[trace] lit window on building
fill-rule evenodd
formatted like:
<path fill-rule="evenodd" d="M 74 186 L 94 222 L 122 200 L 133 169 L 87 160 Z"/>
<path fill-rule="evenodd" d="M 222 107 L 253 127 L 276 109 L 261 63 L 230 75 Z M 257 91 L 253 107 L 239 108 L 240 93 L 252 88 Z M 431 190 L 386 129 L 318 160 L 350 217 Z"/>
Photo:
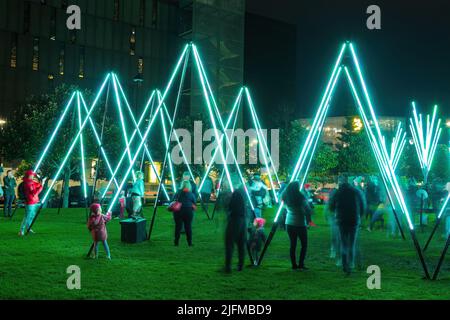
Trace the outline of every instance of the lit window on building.
<path fill-rule="evenodd" d="M 11 46 L 10 65 L 11 68 L 16 68 L 17 66 L 17 41 L 18 37 L 17 33 L 14 33 L 12 39 Z"/>
<path fill-rule="evenodd" d="M 130 37 L 130 55 L 135 55 L 135 49 L 136 37 L 136 33 L 135 28 L 132 28 L 131 34 Z"/>
<path fill-rule="evenodd" d="M 52 8 L 51 14 L 50 25 L 50 39 L 52 40 L 56 40 L 56 8 Z"/>
<path fill-rule="evenodd" d="M 32 65 L 32 70 L 37 71 L 39 70 L 39 38 L 34 38 L 33 41 L 33 46 Z"/>
<path fill-rule="evenodd" d="M 79 65 L 79 78 L 84 78 L 84 74 L 85 56 L 85 48 L 83 47 L 80 48 Z"/>
<path fill-rule="evenodd" d="M 138 60 L 138 66 L 137 64 L 138 70 L 138 74 L 143 74 L 144 64 L 143 58 L 141 56 Z"/>
<path fill-rule="evenodd" d="M 59 55 L 59 66 L 58 64 L 59 69 L 59 73 L 60 75 L 64 75 L 65 56 L 65 50 L 64 45 L 63 45 L 60 50 Z"/>
<path fill-rule="evenodd" d="M 53 80 L 54 79 L 54 75 L 51 73 L 49 74 L 48 75 L 48 80 Z"/>
<path fill-rule="evenodd" d="M 114 0 L 114 5 L 113 20 L 119 20 L 120 10 L 120 5 L 119 0 Z"/>

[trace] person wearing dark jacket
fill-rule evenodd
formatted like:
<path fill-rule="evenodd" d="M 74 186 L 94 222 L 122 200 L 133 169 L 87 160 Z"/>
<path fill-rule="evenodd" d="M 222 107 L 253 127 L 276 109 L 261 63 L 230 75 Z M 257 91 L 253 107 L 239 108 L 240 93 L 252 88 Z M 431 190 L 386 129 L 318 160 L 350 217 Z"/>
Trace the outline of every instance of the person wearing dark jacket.
<path fill-rule="evenodd" d="M 339 185 L 339 189 L 334 193 L 329 202 L 329 206 L 330 212 L 334 212 L 335 216 L 335 220 L 339 230 L 341 246 L 341 253 L 343 270 L 348 276 L 354 267 L 355 250 L 358 230 L 361 222 L 361 218 L 365 212 L 365 201 L 364 194 L 355 187 L 344 181 L 344 182 Z"/>
<path fill-rule="evenodd" d="M 8 170 L 6 175 L 3 180 L 4 182 L 4 213 L 5 217 L 11 217 L 12 215 L 12 203 L 14 202 L 15 196 L 16 181 L 14 177 L 13 172 L 12 170 Z"/>
<path fill-rule="evenodd" d="M 311 221 L 310 216 L 312 211 L 305 196 L 300 190 L 300 183 L 297 181 L 293 181 L 288 185 L 281 198 L 285 205 L 287 210 L 286 219 L 286 228 L 290 241 L 290 254 L 292 269 L 300 269 L 307 270 L 304 263 L 307 250 L 307 229 L 308 221 Z M 298 265 L 296 258 L 296 251 L 298 238 L 300 240 L 301 248 Z"/>
<path fill-rule="evenodd" d="M 247 226 L 247 216 L 246 209 L 247 211 L 246 195 L 241 183 L 238 179 L 233 179 L 233 185 L 235 189 L 231 196 L 227 206 L 226 205 L 227 217 L 228 219 L 225 234 L 225 272 L 230 273 L 231 271 L 231 265 L 234 246 L 236 244 L 238 251 L 238 265 L 237 270 L 242 271 L 244 263 Z"/>
<path fill-rule="evenodd" d="M 184 226 L 185 231 L 187 240 L 189 246 L 192 246 L 192 224 L 194 213 L 195 208 L 196 198 L 192 191 L 190 181 L 182 181 L 180 189 L 175 196 L 175 200 L 182 203 L 181 210 L 173 213 L 175 224 L 175 238 L 174 242 L 175 246 L 178 246 L 182 227 Z"/>

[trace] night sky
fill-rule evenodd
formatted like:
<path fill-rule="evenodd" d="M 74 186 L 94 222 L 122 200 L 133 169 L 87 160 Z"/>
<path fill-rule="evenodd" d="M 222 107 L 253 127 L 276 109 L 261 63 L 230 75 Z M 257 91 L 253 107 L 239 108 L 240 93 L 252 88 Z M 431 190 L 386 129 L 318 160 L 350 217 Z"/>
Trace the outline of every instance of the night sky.
<path fill-rule="evenodd" d="M 417 1 L 405 0 L 373 1 L 357 0 L 336 1 L 316 0 L 312 1 L 264 0 L 247 0 L 247 8 L 249 12 L 296 25 L 297 33 L 296 49 L 295 112 L 296 117 L 312 117 L 315 111 L 341 44 L 346 39 L 353 41 L 375 106 L 380 115 L 409 116 L 411 111 L 410 104 L 412 99 L 416 100 L 421 111 L 430 112 L 432 105 L 436 103 L 440 105 L 440 112 L 443 117 L 450 117 L 450 0 Z M 342 80 L 334 100 L 333 115 L 343 115 L 347 107 L 354 104 L 346 82 Z M 381 30 L 368 30 L 366 26 L 366 9 L 371 3 L 381 7 Z M 275 80 L 268 74 L 264 77 L 259 77 L 260 86 L 268 85 Z M 274 92 L 261 92 L 260 102 L 270 100 L 269 94 Z M 280 68 L 285 68 L 283 60 L 279 60 Z M 278 50 L 273 47 L 267 50 Z"/>

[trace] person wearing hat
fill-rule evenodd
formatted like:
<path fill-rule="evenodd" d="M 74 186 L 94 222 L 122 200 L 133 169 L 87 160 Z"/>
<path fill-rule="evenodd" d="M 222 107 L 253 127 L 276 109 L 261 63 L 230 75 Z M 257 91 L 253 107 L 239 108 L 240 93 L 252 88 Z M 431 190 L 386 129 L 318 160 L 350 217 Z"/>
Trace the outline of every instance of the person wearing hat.
<path fill-rule="evenodd" d="M 107 234 L 106 223 L 111 220 L 111 212 L 108 212 L 106 215 L 102 214 L 102 209 L 100 203 L 93 203 L 90 207 L 90 211 L 91 213 L 89 218 L 87 224 L 88 229 L 91 233 L 94 244 L 94 259 L 98 258 L 98 242 L 102 242 L 104 248 L 107 256 L 107 259 L 111 260 L 110 250 L 107 241 Z"/>
<path fill-rule="evenodd" d="M 42 179 L 42 184 L 37 181 L 37 174 L 32 170 L 26 171 L 23 181 L 24 183 L 25 207 L 25 215 L 20 228 L 19 236 L 23 236 L 30 226 L 40 205 L 39 195 L 42 191 L 43 187 L 43 184 L 45 184 L 46 178 Z M 29 229 L 31 233 L 34 233 L 33 230 Z"/>

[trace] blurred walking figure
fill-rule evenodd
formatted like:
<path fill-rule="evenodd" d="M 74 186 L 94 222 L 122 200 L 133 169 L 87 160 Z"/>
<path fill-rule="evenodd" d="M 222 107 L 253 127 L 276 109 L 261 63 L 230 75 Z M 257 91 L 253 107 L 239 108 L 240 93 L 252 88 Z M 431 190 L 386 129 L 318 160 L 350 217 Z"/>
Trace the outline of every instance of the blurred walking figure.
<path fill-rule="evenodd" d="M 181 234 L 182 227 L 184 227 L 188 244 L 190 246 L 192 246 L 192 223 L 194 215 L 196 199 L 195 195 L 192 191 L 191 185 L 188 180 L 184 180 L 181 184 L 181 188 L 174 197 L 176 201 L 181 202 L 181 210 L 173 213 L 175 224 L 175 234 L 174 245 L 177 246 L 179 245 L 179 241 Z"/>
<path fill-rule="evenodd" d="M 246 196 L 241 181 L 236 176 L 232 176 L 232 183 L 235 188 L 226 207 L 227 215 L 227 224 L 225 232 L 225 272 L 230 274 L 231 268 L 232 258 L 234 247 L 236 244 L 238 252 L 238 265 L 237 270 L 242 271 L 244 265 L 247 225 L 247 209 Z"/>
<path fill-rule="evenodd" d="M 142 199 L 144 196 L 144 187 L 143 174 L 141 171 L 137 171 L 136 174 L 136 181 L 134 182 L 132 187 L 130 191 L 132 200 L 132 217 L 136 217 L 141 214 L 142 204 Z"/>
<path fill-rule="evenodd" d="M 362 217 L 365 211 L 365 200 L 362 192 L 347 182 L 345 178 L 341 177 L 339 188 L 330 199 L 329 206 L 330 211 L 335 214 L 336 223 L 339 229 L 341 248 L 342 266 L 344 272 L 349 276 L 355 264 L 355 257 L 357 236 Z"/>
<path fill-rule="evenodd" d="M 308 219 L 310 222 L 311 211 L 312 211 L 305 196 L 300 191 L 300 183 L 297 181 L 292 181 L 287 187 L 280 198 L 284 201 L 287 210 L 286 219 L 286 228 L 290 241 L 290 254 L 292 269 L 307 269 L 304 263 L 307 250 L 307 231 Z M 301 250 L 298 265 L 296 258 L 297 239 L 299 239 L 301 243 Z"/>
<path fill-rule="evenodd" d="M 108 212 L 106 215 L 102 214 L 102 209 L 100 203 L 93 203 L 90 207 L 90 211 L 91 213 L 87 223 L 87 229 L 91 232 L 92 238 L 94 242 L 94 259 L 98 258 L 98 243 L 101 242 L 105 250 L 106 255 L 109 260 L 111 259 L 110 250 L 107 241 L 107 234 L 106 223 L 111 220 L 111 212 Z"/>
<path fill-rule="evenodd" d="M 264 229 L 264 225 L 265 227 L 266 220 L 262 218 L 255 218 L 253 223 L 253 227 L 251 230 L 249 242 L 249 246 L 251 254 L 254 260 L 257 261 L 259 258 L 259 254 L 262 248 L 262 247 L 266 240 L 266 235 Z"/>
<path fill-rule="evenodd" d="M 12 204 L 14 201 L 16 196 L 15 191 L 16 185 L 16 181 L 14 177 L 13 172 L 12 170 L 8 170 L 6 175 L 3 180 L 4 184 L 4 213 L 5 217 L 11 217 L 12 215 Z"/>
<path fill-rule="evenodd" d="M 33 170 L 28 170 L 25 174 L 23 181 L 24 185 L 23 184 L 24 194 L 26 198 L 25 203 L 25 215 L 20 228 L 19 236 L 23 236 L 25 232 L 30 226 L 40 205 L 39 195 L 42 191 L 43 187 L 43 184 L 45 184 L 46 178 L 42 179 L 42 184 L 37 181 L 37 175 Z M 33 230 L 29 229 L 31 233 L 34 233 Z"/>

